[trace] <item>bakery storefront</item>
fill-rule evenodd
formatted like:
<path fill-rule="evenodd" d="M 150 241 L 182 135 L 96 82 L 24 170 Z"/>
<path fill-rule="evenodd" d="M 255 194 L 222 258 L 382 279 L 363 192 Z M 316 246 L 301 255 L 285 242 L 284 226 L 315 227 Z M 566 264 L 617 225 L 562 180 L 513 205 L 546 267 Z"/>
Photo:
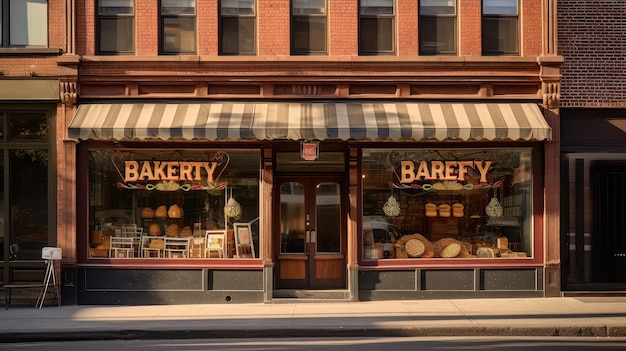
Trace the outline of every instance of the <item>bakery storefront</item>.
<path fill-rule="evenodd" d="M 352 102 L 159 104 L 81 104 L 69 127 L 68 136 L 77 142 L 77 300 L 79 304 L 219 303 L 266 302 L 282 298 L 325 298 L 351 301 L 443 297 L 543 296 L 543 280 L 544 143 L 551 139 L 551 130 L 537 104 L 452 104 Z"/>

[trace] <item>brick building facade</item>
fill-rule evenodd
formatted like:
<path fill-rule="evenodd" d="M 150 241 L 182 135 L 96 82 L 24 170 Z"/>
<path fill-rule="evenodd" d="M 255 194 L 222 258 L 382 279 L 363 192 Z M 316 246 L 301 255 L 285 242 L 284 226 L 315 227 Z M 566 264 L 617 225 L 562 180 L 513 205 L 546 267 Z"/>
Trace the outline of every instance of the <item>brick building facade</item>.
<path fill-rule="evenodd" d="M 490 1 L 315 1 L 311 8 L 297 1 L 258 0 L 234 4 L 230 1 L 106 1 L 62 2 L 68 45 L 56 59 L 57 70 L 63 73 L 60 96 L 76 91 L 77 99 L 56 100 L 57 206 L 56 243 L 64 249 L 66 303 L 204 303 L 264 301 L 287 297 L 362 300 L 441 297 L 556 296 L 560 291 L 559 192 L 558 184 L 560 69 L 563 58 L 556 53 L 556 0 L 505 1 L 503 8 Z M 131 226 L 138 232 L 164 234 L 162 247 L 152 247 L 151 236 L 122 234 Z M 202 245 L 200 256 L 190 248 L 168 247 L 168 241 L 185 238 L 190 233 L 185 245 Z M 502 204 L 500 214 L 489 217 L 484 212 L 491 199 Z M 154 212 L 176 205 L 186 213 L 157 217 Z M 209 247 L 210 235 L 223 233 L 223 248 Z M 390 196 L 398 201 L 398 212 L 382 213 Z M 141 164 L 142 176 L 130 182 L 134 167 Z M 130 235 L 136 239 L 127 247 L 114 246 Z M 424 213 L 432 203 L 439 209 L 434 217 Z M 415 163 L 416 178 L 408 174 L 409 161 Z M 313 152 L 315 160 L 303 160 L 305 150 Z M 251 234 L 253 247 L 239 246 Z M 456 204 L 454 216 L 444 209 Z M 233 198 L 239 200 L 241 207 L 231 207 Z M 177 191 L 162 191 L 167 183 Z"/>

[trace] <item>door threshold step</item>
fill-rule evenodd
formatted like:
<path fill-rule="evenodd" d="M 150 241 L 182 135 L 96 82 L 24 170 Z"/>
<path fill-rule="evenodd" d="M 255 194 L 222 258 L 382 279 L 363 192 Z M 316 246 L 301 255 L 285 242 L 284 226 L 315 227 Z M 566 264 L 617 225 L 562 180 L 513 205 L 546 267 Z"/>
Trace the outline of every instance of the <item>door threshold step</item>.
<path fill-rule="evenodd" d="M 350 294 L 348 290 L 309 290 L 287 289 L 273 290 L 273 297 L 272 301 L 275 303 L 280 302 L 292 303 L 301 302 L 350 302 Z"/>

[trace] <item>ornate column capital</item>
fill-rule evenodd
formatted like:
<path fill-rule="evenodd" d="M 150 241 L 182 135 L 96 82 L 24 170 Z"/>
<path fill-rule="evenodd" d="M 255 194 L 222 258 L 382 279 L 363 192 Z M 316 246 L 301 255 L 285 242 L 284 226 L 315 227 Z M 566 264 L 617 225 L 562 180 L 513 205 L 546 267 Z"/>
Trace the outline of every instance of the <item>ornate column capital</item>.
<path fill-rule="evenodd" d="M 59 81 L 59 94 L 60 100 L 62 104 L 72 106 L 76 103 L 77 99 L 77 83 L 73 81 Z"/>

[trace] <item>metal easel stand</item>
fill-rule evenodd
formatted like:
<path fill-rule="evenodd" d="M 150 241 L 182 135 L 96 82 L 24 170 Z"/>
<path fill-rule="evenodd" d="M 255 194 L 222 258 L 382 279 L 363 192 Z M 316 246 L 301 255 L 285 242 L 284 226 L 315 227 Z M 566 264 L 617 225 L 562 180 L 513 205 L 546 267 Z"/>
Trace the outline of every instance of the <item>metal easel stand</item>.
<path fill-rule="evenodd" d="M 54 264 L 54 260 L 50 259 L 47 259 L 46 262 L 47 267 L 46 270 L 44 282 L 44 285 L 41 296 L 38 299 L 35 307 L 41 309 L 45 300 L 51 281 L 52 283 L 53 289 L 56 289 L 56 280 L 57 278 L 55 273 Z M 57 294 L 56 290 L 54 294 Z"/>

